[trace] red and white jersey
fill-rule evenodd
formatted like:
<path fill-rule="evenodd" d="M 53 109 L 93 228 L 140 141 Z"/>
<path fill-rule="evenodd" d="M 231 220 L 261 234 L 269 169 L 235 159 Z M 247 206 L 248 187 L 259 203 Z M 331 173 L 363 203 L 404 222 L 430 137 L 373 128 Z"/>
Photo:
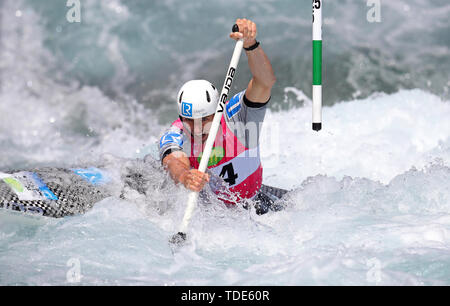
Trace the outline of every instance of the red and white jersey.
<path fill-rule="evenodd" d="M 208 169 L 217 177 L 222 177 L 226 188 L 233 193 L 232 197 L 223 194 L 223 190 L 217 185 L 217 181 L 211 180 L 210 185 L 212 190 L 220 195 L 223 200 L 228 203 L 234 203 L 244 198 L 253 198 L 261 187 L 263 170 L 261 163 L 259 151 L 259 136 L 266 109 L 266 104 L 254 103 L 247 100 L 245 96 L 245 90 L 232 97 L 226 104 L 224 114 L 221 119 L 221 124 L 214 143 L 213 148 L 208 164 Z M 191 167 L 198 169 L 204 145 L 200 142 L 195 142 L 190 133 L 186 132 L 181 120 L 177 119 L 172 124 L 168 131 L 160 138 L 160 154 L 161 160 L 168 154 L 179 149 L 185 152 L 189 158 Z"/>

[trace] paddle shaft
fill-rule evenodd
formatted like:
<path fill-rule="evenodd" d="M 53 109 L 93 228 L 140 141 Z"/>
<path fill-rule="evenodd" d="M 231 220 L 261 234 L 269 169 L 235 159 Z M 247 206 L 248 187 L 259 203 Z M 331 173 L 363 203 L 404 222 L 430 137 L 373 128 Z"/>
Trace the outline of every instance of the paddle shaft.
<path fill-rule="evenodd" d="M 243 47 L 243 40 L 239 39 L 236 43 L 229 67 L 225 79 L 219 99 L 219 101 L 206 143 L 203 152 L 198 170 L 202 172 L 206 171 L 208 163 L 216 136 L 219 129 L 221 119 L 225 108 L 225 104 L 228 98 L 228 95 L 233 81 L 240 57 Z M 192 191 L 189 195 L 187 206 L 185 212 L 179 231 L 180 234 L 185 233 L 189 225 L 190 220 L 197 205 L 198 195 L 200 193 Z M 233 32 L 237 32 L 238 29 L 236 24 L 233 28 Z"/>

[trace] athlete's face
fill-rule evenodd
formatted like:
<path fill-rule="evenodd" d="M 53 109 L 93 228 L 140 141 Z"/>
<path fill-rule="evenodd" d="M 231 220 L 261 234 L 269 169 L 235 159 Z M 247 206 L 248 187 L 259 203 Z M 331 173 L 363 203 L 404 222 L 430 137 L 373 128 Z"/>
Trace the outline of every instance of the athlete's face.
<path fill-rule="evenodd" d="M 201 139 L 202 143 L 206 141 L 209 133 L 214 116 L 214 114 L 198 119 L 190 119 L 182 117 L 181 118 L 182 122 L 184 126 L 190 133 L 194 138 L 195 139 Z"/>

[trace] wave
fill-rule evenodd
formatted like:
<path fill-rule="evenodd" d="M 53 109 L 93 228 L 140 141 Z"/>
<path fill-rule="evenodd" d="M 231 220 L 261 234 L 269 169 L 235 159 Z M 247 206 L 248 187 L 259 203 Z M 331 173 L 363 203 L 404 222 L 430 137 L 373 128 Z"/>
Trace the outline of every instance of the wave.
<path fill-rule="evenodd" d="M 274 89 L 274 96 L 282 96 L 285 87 L 296 87 L 311 96 L 311 4 L 290 0 L 281 2 L 273 1 L 205 1 L 189 2 L 177 0 L 167 2 L 131 1 L 116 1 L 101 2 L 90 0 L 83 1 L 81 23 L 73 24 L 66 22 L 66 3 L 56 0 L 42 1 L 24 0 L 18 1 L 6 0 L 2 6 L 2 45 L 13 47 L 15 56 L 10 64 L 24 66 L 41 64 L 43 69 L 35 70 L 35 78 L 57 78 L 67 83 L 75 82 L 83 86 L 97 87 L 112 99 L 128 94 L 169 121 L 167 112 L 176 108 L 170 106 L 180 85 L 190 79 L 209 79 L 219 87 L 222 83 L 227 63 L 232 51 L 232 45 L 227 35 L 236 17 L 244 16 L 255 20 L 259 26 L 259 37 L 273 64 L 278 81 Z M 381 23 L 369 23 L 366 18 L 369 8 L 365 2 L 346 1 L 327 3 L 324 9 L 324 62 L 323 69 L 324 103 L 329 106 L 336 102 L 369 97 L 374 92 L 394 93 L 400 90 L 419 88 L 448 99 L 450 62 L 448 33 L 450 5 L 444 0 L 435 0 L 432 5 L 425 0 L 386 2 L 381 4 Z M 243 58 L 235 84 L 237 90 L 246 86 L 250 75 Z M 3 83 L 7 82 L 11 73 L 8 69 L 2 69 Z M 272 108 L 299 106 L 274 102 Z M 48 53 L 44 58 L 34 56 L 42 50 Z M 23 76 L 13 83 L 30 81 Z M 54 63 L 53 68 L 46 64 L 50 58 Z"/>
<path fill-rule="evenodd" d="M 319 175 L 309 178 L 288 194 L 284 202 L 287 208 L 280 212 L 271 212 L 263 216 L 257 216 L 254 211 L 227 208 L 222 205 L 199 205 L 189 230 L 190 244 L 173 255 L 167 240 L 176 230 L 182 217 L 186 195 L 175 187 L 170 187 L 171 201 L 164 211 L 157 204 L 160 190 L 156 183 L 150 190 L 148 199 L 135 200 L 105 199 L 84 215 L 61 219 L 39 219 L 0 210 L 0 225 L 0 281 L 1 285 L 22 284 L 64 284 L 68 282 L 67 273 L 75 260 L 81 268 L 80 284 L 123 285 L 345 285 L 353 284 L 382 285 L 447 285 L 450 271 L 448 267 L 450 230 L 450 168 L 441 164 L 433 164 L 422 170 L 412 169 L 395 177 L 386 185 L 369 179 L 345 177 L 341 180 L 328 176 Z"/>
<path fill-rule="evenodd" d="M 222 285 L 375 284 L 448 284 L 450 212 L 450 105 L 448 99 L 448 5 L 443 1 L 400 1 L 383 4 L 381 25 L 366 24 L 364 3 L 350 6 L 350 1 L 329 4 L 323 35 L 331 47 L 325 49 L 325 66 L 323 130 L 318 133 L 311 130 L 310 84 L 308 80 L 310 45 L 310 7 L 297 11 L 297 1 L 234 2 L 238 10 L 261 24 L 261 39 L 272 60 L 278 80 L 261 134 L 261 149 L 265 183 L 292 190 L 285 199 L 285 211 L 260 216 L 241 208 L 229 209 L 219 204 L 199 206 L 191 226 L 192 244 L 173 256 L 166 240 L 177 230 L 186 202 L 186 192 L 180 187 L 160 183 L 167 178 L 162 170 L 140 168 L 129 161 L 149 154 L 157 159 L 157 140 L 169 121 L 176 118 L 173 95 L 180 84 L 193 77 L 206 77 L 219 84 L 223 79 L 223 63 L 228 55 L 228 42 L 218 33 L 227 32 L 234 13 L 218 16 L 218 8 L 228 7 L 230 2 L 185 2 L 111 1 L 107 2 L 83 1 L 86 13 L 82 25 L 68 25 L 64 19 L 66 7 L 55 1 L 1 1 L 0 58 L 0 169 L 106 163 L 117 172 L 129 164 L 148 176 L 147 197 L 128 190 L 124 200 L 116 196 L 105 199 L 84 215 L 58 220 L 33 217 L 0 210 L 0 284 L 67 284 L 68 262 L 73 259 L 81 262 L 82 284 Z M 245 87 L 248 77 L 245 65 L 241 65 L 235 91 Z M 204 29 L 201 16 L 211 16 L 207 34 L 191 37 Z M 418 14 L 423 17 L 421 24 L 411 19 Z"/>

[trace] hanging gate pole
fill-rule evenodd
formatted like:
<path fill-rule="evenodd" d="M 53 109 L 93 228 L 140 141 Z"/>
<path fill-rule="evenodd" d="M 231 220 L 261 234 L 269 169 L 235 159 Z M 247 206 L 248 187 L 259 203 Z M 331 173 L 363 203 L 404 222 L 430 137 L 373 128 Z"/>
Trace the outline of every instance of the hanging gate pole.
<path fill-rule="evenodd" d="M 312 121 L 312 129 L 316 131 L 321 130 L 322 126 L 322 8 L 323 0 L 312 0 L 313 17 L 312 34 L 313 56 L 313 70 L 312 93 L 313 108 Z"/>

